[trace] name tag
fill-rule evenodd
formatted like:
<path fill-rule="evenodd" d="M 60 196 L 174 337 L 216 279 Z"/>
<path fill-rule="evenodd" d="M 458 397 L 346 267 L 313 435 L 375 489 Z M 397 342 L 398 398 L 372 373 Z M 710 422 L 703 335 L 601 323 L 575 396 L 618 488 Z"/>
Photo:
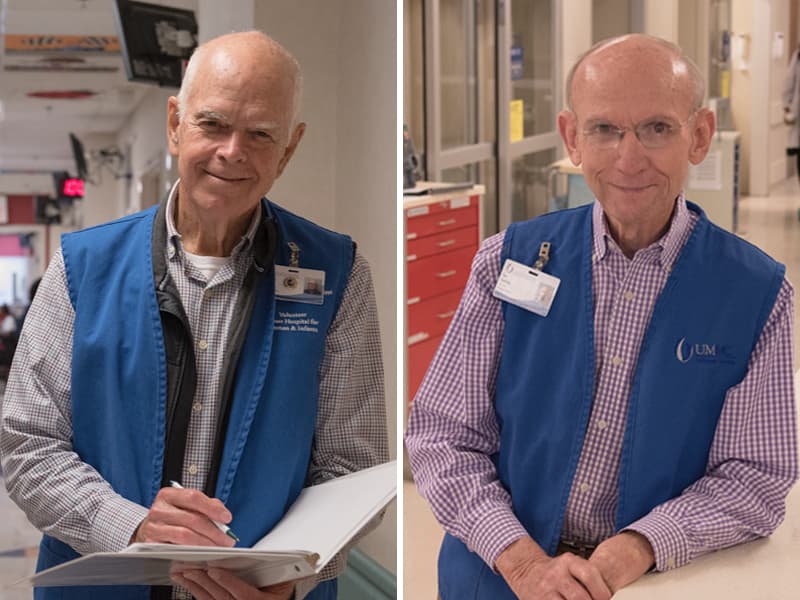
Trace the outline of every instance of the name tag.
<path fill-rule="evenodd" d="M 280 265 L 275 265 L 275 295 L 277 300 L 314 304 L 323 304 L 324 298 L 325 271 Z"/>
<path fill-rule="evenodd" d="M 493 292 L 494 297 L 520 307 L 543 317 L 547 316 L 554 300 L 555 295 L 560 284 L 560 279 L 536 269 L 510 259 L 506 259 Z"/>

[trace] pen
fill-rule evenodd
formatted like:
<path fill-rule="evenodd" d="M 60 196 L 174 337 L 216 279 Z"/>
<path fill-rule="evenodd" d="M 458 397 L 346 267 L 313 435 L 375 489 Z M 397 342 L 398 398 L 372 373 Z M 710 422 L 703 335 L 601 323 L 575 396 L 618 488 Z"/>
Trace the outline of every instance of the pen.
<path fill-rule="evenodd" d="M 240 540 L 236 534 L 226 525 L 212 519 L 212 523 L 219 529 L 238 543 Z M 175 481 L 170 481 L 171 487 L 179 489 L 185 489 L 181 484 Z"/>

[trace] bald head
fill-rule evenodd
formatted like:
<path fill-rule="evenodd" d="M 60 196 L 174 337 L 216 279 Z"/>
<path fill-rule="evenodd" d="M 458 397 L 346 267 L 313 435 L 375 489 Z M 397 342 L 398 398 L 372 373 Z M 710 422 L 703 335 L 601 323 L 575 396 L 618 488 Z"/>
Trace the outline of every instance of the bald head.
<path fill-rule="evenodd" d="M 280 78 L 292 83 L 293 89 L 293 98 L 292 125 L 297 123 L 301 104 L 302 90 L 302 75 L 299 63 L 289 51 L 271 37 L 259 31 L 248 31 L 222 35 L 198 46 L 188 63 L 181 87 L 177 96 L 179 116 L 185 114 L 189 98 L 193 92 L 193 88 L 197 73 L 202 69 L 213 68 L 220 72 L 244 71 L 249 81 L 256 83 L 261 79 Z"/>
<path fill-rule="evenodd" d="M 582 83 L 597 81 L 601 78 L 619 78 L 622 85 L 630 73 L 640 74 L 646 73 L 658 79 L 676 94 L 685 95 L 691 104 L 691 110 L 695 111 L 702 107 L 705 94 L 705 83 L 699 68 L 683 51 L 679 46 L 657 37 L 643 34 L 630 34 L 601 41 L 593 46 L 578 59 L 568 74 L 566 85 L 567 106 L 574 111 L 574 95 L 578 93 Z"/>

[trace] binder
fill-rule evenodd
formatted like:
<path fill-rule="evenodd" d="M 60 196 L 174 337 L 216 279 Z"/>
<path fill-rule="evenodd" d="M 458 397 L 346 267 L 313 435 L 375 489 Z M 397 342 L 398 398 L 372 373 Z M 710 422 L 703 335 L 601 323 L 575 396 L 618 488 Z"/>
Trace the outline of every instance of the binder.
<path fill-rule="evenodd" d="M 22 579 L 15 586 L 27 585 L 37 587 L 91 585 L 172 585 L 169 573 L 190 568 L 204 569 L 211 567 L 229 569 L 251 584 L 260 587 L 318 574 L 332 558 L 390 503 L 396 494 L 397 476 L 396 460 L 303 489 L 297 499 L 277 525 L 251 548 L 230 548 L 152 543 L 135 543 L 121 551 L 89 554 Z"/>

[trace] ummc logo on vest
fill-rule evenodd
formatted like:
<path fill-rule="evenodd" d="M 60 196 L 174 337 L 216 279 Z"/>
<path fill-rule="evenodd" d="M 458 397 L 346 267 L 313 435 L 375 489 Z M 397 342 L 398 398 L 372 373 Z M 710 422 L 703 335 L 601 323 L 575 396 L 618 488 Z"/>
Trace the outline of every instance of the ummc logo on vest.
<path fill-rule="evenodd" d="M 675 350 L 675 354 L 678 361 L 685 364 L 691 361 L 709 363 L 733 363 L 734 359 L 731 353 L 726 346 L 716 344 L 692 342 L 688 341 L 686 337 L 682 337 L 678 342 Z"/>

